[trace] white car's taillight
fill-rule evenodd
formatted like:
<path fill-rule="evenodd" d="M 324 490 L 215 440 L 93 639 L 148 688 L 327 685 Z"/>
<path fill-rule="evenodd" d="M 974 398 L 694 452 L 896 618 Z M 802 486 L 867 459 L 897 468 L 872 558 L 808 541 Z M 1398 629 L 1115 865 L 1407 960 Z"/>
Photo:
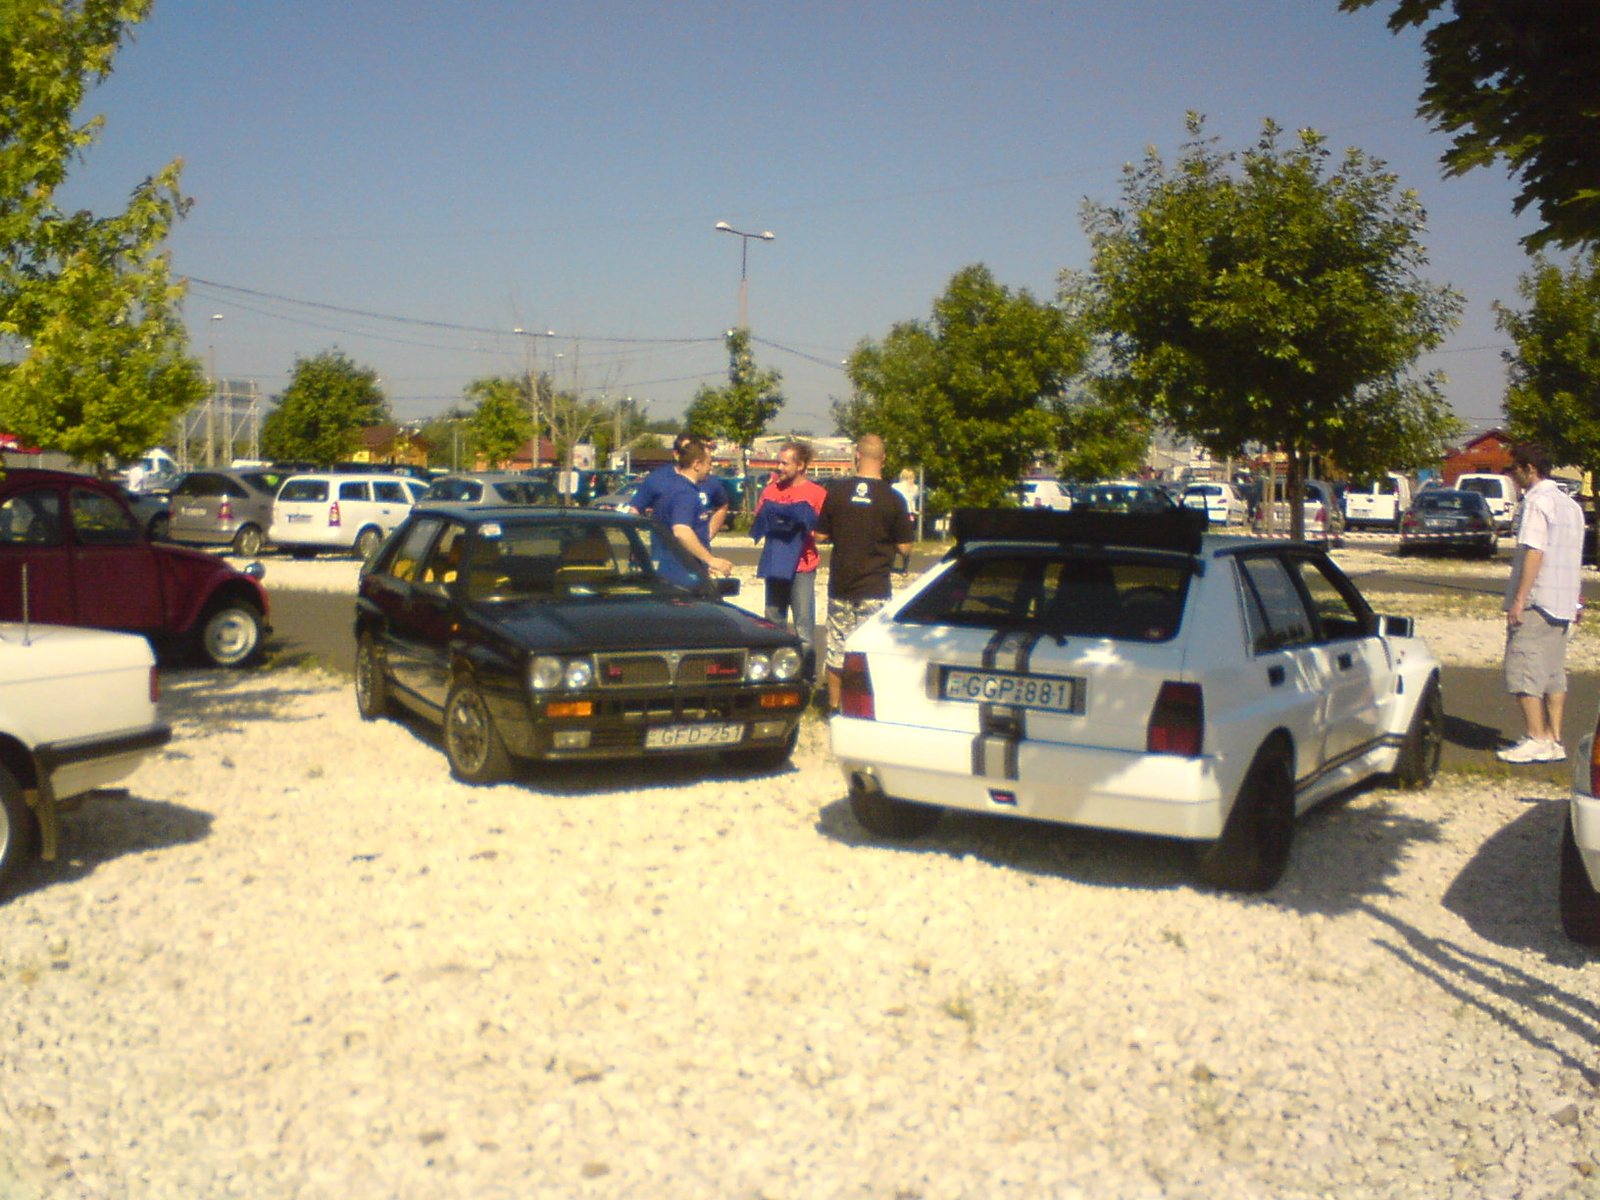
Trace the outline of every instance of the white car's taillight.
<path fill-rule="evenodd" d="M 847 717 L 869 720 L 875 720 L 875 701 L 866 656 L 857 652 L 846 653 L 842 672 L 841 687 L 841 714 Z"/>
<path fill-rule="evenodd" d="M 1147 750 L 1152 753 L 1166 753 L 1194 757 L 1201 753 L 1203 743 L 1204 713 L 1202 690 L 1199 684 L 1168 681 L 1162 685 L 1151 714 L 1147 732 Z"/>
<path fill-rule="evenodd" d="M 152 704 L 159 704 L 160 696 L 160 688 L 158 667 L 152 666 L 149 670 L 149 697 Z"/>
<path fill-rule="evenodd" d="M 341 518 L 339 504 L 335 501 L 330 507 L 328 517 L 328 523 L 330 527 L 337 527 L 341 525 Z"/>
<path fill-rule="evenodd" d="M 221 502 L 218 509 L 218 517 L 219 523 L 227 523 L 233 520 L 233 512 L 230 499 L 224 498 Z"/>

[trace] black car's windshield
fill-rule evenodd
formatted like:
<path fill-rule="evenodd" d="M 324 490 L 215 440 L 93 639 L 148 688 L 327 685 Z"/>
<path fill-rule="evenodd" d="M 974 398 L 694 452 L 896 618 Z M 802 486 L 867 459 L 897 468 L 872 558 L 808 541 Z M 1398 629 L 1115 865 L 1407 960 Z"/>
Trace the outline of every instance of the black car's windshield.
<path fill-rule="evenodd" d="M 580 597 L 661 596 L 704 594 L 709 584 L 703 569 L 679 547 L 669 531 L 663 527 L 619 522 L 506 520 L 481 523 L 467 545 L 465 565 L 466 597 L 470 600 L 527 600 L 542 601 Z"/>

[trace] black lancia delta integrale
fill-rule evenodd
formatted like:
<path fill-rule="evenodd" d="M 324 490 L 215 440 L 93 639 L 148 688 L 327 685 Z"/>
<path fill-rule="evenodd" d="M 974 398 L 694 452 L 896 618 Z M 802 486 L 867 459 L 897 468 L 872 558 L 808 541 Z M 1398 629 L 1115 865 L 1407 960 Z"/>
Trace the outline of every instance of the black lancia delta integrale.
<path fill-rule="evenodd" d="M 490 783 L 510 777 L 515 759 L 600 759 L 714 751 L 742 766 L 780 767 L 791 755 L 807 694 L 800 643 L 793 635 L 724 601 L 738 583 L 711 580 L 665 527 L 636 517 L 574 509 L 484 508 L 425 503 L 414 510 L 363 570 L 357 603 L 356 693 L 362 717 L 374 720 L 398 703 L 439 725 L 452 773 L 466 783 Z"/>

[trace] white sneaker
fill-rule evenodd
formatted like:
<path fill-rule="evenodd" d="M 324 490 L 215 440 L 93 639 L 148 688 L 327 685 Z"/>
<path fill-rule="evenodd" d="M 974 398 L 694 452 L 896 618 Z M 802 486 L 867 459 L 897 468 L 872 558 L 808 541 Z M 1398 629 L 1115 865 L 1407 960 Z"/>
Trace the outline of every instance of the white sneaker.
<path fill-rule="evenodd" d="M 1524 737 L 1514 745 L 1497 753 L 1498 760 L 1512 764 L 1525 764 L 1560 760 L 1550 756 L 1555 752 L 1556 744 L 1542 739 Z M 1565 757 L 1564 752 L 1559 752 L 1561 759 Z"/>
<path fill-rule="evenodd" d="M 1545 762 L 1564 762 L 1567 756 L 1564 746 L 1559 741 L 1550 740 L 1545 742 L 1546 754 L 1536 761 Z"/>

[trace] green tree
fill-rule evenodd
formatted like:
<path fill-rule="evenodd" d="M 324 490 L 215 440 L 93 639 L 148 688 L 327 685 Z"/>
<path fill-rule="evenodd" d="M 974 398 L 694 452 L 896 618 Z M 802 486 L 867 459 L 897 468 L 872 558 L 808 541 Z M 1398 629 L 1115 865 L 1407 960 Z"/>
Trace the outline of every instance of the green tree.
<path fill-rule="evenodd" d="M 686 427 L 732 442 L 741 449 L 741 461 L 755 440 L 762 435 L 785 402 L 781 387 L 781 373 L 773 369 L 760 369 L 755 365 L 749 330 L 741 328 L 727 332 L 725 341 L 729 356 L 728 383 L 723 387 L 700 386 L 685 413 Z"/>
<path fill-rule="evenodd" d="M 1085 482 L 1128 477 L 1137 472 L 1148 456 L 1151 434 L 1150 420 L 1131 397 L 1120 394 L 1104 379 L 1090 379 L 1085 387 L 1073 389 L 1060 407 L 1056 454 L 1058 475 L 1065 480 Z"/>
<path fill-rule="evenodd" d="M 1039 457 L 1056 447 L 1067 382 L 1081 370 L 1088 353 L 1088 338 L 1064 310 L 1000 285 L 986 267 L 974 264 L 956 273 L 932 308 L 931 320 L 896 323 L 881 344 L 864 339 L 846 364 L 855 394 L 833 407 L 836 424 L 850 437 L 873 431 L 886 439 L 891 476 L 904 464 L 923 466 L 931 509 L 954 505 L 997 505 L 1010 501 L 1016 482 Z"/>
<path fill-rule="evenodd" d="M 1567 270 L 1540 258 L 1531 273 L 1519 278 L 1518 293 L 1526 307 L 1515 309 L 1496 303 L 1497 325 L 1515 342 L 1515 349 L 1504 353 L 1510 376 L 1505 405 L 1515 437 L 1545 443 L 1557 461 L 1578 464 L 1591 471 L 1600 471 L 1600 275 L 1593 250 L 1586 261 L 1576 257 Z"/>
<path fill-rule="evenodd" d="M 348 459 L 358 444 L 360 429 L 387 419 L 388 406 L 373 369 L 356 365 L 347 355 L 337 349 L 324 351 L 311 358 L 295 358 L 289 384 L 263 422 L 262 441 L 263 451 L 273 458 L 310 461 L 326 465 Z"/>
<path fill-rule="evenodd" d="M 1269 120 L 1257 145 L 1239 155 L 1218 153 L 1204 137 L 1201 119 L 1190 114 L 1188 143 L 1171 171 L 1152 150 L 1141 165 L 1126 167 L 1120 206 L 1086 205 L 1084 223 L 1092 244 L 1096 324 L 1108 335 L 1113 374 L 1158 420 L 1220 456 L 1240 454 L 1253 443 L 1287 453 L 1289 495 L 1297 495 L 1309 453 L 1329 454 L 1344 470 L 1360 475 L 1413 465 L 1433 457 L 1460 428 L 1441 393 L 1442 376 L 1412 374 L 1417 356 L 1440 345 L 1460 308 L 1456 292 L 1421 280 L 1423 211 L 1414 194 L 1397 190 L 1397 177 L 1353 148 L 1334 166 L 1319 134 L 1303 130 L 1290 148 L 1279 146 L 1279 129 Z M 1304 533 L 1300 505 L 1290 505 L 1293 534 Z"/>
<path fill-rule="evenodd" d="M 1543 225 L 1523 240 L 1531 250 L 1547 246 L 1592 246 L 1600 241 L 1600 104 L 1594 83 L 1600 56 L 1600 7 L 1591 0 L 1448 0 L 1451 16 L 1430 27 L 1422 39 L 1428 67 L 1418 112 L 1440 130 L 1455 136 L 1442 160 L 1452 177 L 1502 158 L 1523 185 L 1512 207 L 1517 214 L 1534 206 Z M 1446 7 L 1446 0 L 1396 0 L 1387 24 L 1395 32 L 1429 23 Z M 1344 12 L 1369 7 L 1379 0 L 1339 0 Z"/>
<path fill-rule="evenodd" d="M 184 288 L 172 281 L 163 249 L 169 230 L 188 207 L 179 190 L 180 163 L 174 162 L 135 188 L 125 211 L 107 216 L 61 209 L 57 198 L 69 171 L 99 135 L 100 117 L 77 123 L 76 113 L 88 89 L 109 76 L 117 49 L 149 9 L 149 0 L 5 0 L 0 5 L 0 339 L 8 345 L 11 361 L 0 365 L 0 425 L 30 442 L 86 460 L 132 457 L 167 435 L 176 416 L 205 396 L 203 373 L 189 352 L 178 309 Z"/>
<path fill-rule="evenodd" d="M 468 425 L 475 455 L 481 458 L 489 468 L 494 469 L 511 460 L 517 451 L 533 437 L 534 425 L 525 378 L 486 377 L 471 381 L 465 388 L 466 398 L 477 401 Z"/>

